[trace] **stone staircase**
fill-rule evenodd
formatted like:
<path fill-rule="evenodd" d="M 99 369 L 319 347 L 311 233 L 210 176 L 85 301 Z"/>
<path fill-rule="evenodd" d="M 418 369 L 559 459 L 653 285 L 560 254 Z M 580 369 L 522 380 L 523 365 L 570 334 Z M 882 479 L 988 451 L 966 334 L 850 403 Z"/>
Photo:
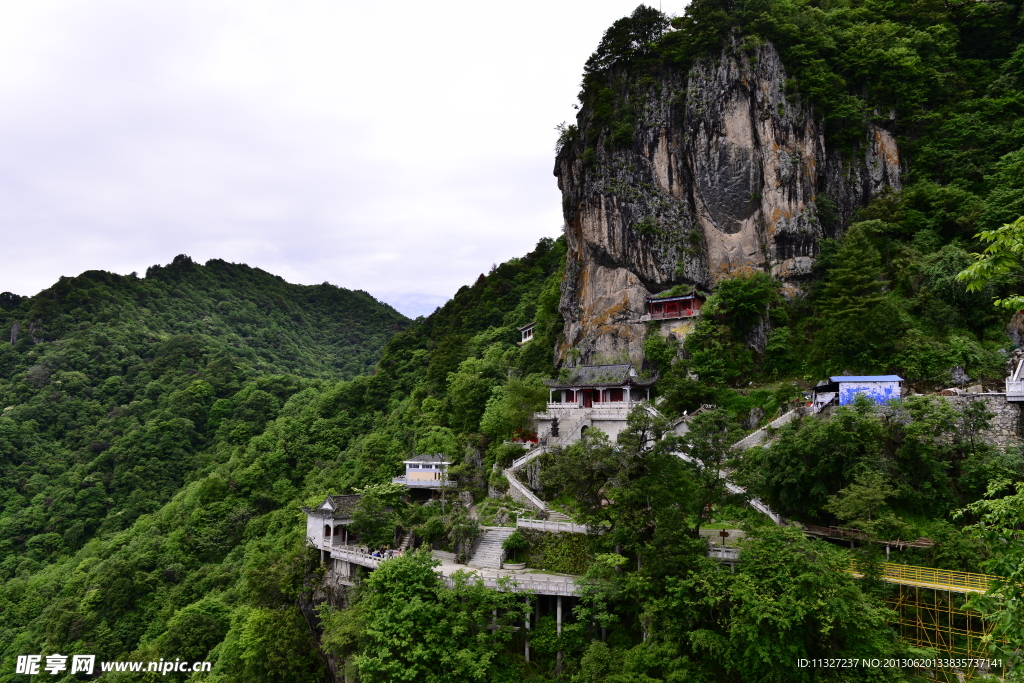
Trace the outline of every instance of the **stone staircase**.
<path fill-rule="evenodd" d="M 571 518 L 565 514 L 549 508 L 547 514 L 547 518 L 549 521 L 562 522 L 571 522 Z"/>
<path fill-rule="evenodd" d="M 802 407 L 798 407 L 789 411 L 771 422 L 764 428 L 759 429 L 733 444 L 733 448 L 741 451 L 756 446 L 762 446 L 768 444 L 770 430 L 778 429 L 797 418 L 803 415 L 805 411 Z"/>
<path fill-rule="evenodd" d="M 472 558 L 468 561 L 468 565 L 480 568 L 500 569 L 503 552 L 502 544 L 506 538 L 517 530 L 512 527 L 483 527 L 485 532 Z"/>

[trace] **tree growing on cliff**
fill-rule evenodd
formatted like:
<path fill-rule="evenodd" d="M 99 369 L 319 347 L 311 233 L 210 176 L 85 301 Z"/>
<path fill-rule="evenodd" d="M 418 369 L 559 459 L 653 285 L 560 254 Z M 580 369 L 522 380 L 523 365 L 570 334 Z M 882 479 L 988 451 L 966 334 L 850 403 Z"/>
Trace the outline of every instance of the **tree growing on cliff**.
<path fill-rule="evenodd" d="M 891 361 L 904 325 L 900 313 L 886 298 L 886 283 L 880 254 L 872 241 L 872 222 L 860 222 L 853 225 L 848 229 L 840 249 L 833 258 L 833 265 L 828 271 L 817 302 L 821 323 L 810 358 L 810 365 L 830 373 L 846 369 L 883 371 Z"/>

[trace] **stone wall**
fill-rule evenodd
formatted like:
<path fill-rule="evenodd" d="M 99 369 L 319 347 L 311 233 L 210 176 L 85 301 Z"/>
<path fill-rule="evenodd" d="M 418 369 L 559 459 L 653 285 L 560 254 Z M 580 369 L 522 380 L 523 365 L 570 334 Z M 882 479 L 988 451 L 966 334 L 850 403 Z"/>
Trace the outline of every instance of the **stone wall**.
<path fill-rule="evenodd" d="M 972 402 L 981 401 L 985 403 L 988 411 L 994 415 L 990 421 L 990 428 L 981 433 L 982 438 L 988 443 L 1001 449 L 1024 446 L 1024 423 L 1022 425 L 1021 404 L 1007 402 L 1005 393 L 985 393 L 948 397 L 935 397 L 949 402 L 956 410 L 960 411 Z M 819 419 L 830 419 L 838 407 L 833 404 L 823 408 L 818 415 Z M 891 409 L 886 405 L 879 405 L 878 410 L 887 415 L 891 415 Z"/>
<path fill-rule="evenodd" d="M 1002 393 L 988 393 L 946 398 L 957 408 L 961 409 L 970 403 L 976 401 L 983 401 L 990 412 L 996 414 L 991 420 L 991 428 L 982 433 L 983 438 L 988 442 L 1002 449 L 1020 446 L 1024 443 L 1024 432 L 1021 421 L 1021 404 L 1006 401 L 1006 396 Z"/>

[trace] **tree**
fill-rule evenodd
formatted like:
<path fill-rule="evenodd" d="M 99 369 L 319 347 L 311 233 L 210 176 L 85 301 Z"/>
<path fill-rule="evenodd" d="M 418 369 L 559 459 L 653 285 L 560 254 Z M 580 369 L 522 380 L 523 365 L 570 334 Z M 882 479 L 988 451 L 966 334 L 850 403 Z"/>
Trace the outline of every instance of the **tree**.
<path fill-rule="evenodd" d="M 835 265 L 829 270 L 818 305 L 823 317 L 829 320 L 847 320 L 863 314 L 879 304 L 884 297 L 884 284 L 881 257 L 871 240 L 871 228 L 868 222 L 851 224 L 845 235 L 842 246 L 834 258 Z"/>
<path fill-rule="evenodd" d="M 739 464 L 742 476 L 750 489 L 783 514 L 814 517 L 820 513 L 828 498 L 853 481 L 857 473 L 865 469 L 877 469 L 882 462 L 885 430 L 870 400 L 859 397 L 852 406 L 842 406 L 827 420 L 808 418 L 798 419 L 782 427 L 770 445 L 748 449 Z"/>
<path fill-rule="evenodd" d="M 398 520 L 395 509 L 399 504 L 399 496 L 406 490 L 400 484 L 386 483 L 388 484 L 370 485 L 355 491 L 361 495 L 353 513 L 352 529 L 359 535 L 361 541 L 369 547 L 390 546 L 394 541 L 395 530 Z"/>
<path fill-rule="evenodd" d="M 523 603 L 514 593 L 489 590 L 462 573 L 454 576 L 454 588 L 446 588 L 433 569 L 440 563 L 425 552 L 412 552 L 384 563 L 367 577 L 365 647 L 355 659 L 361 679 L 368 682 L 419 681 L 434 683 L 492 680 L 499 653 L 512 635 L 512 624 L 522 620 Z"/>
<path fill-rule="evenodd" d="M 271 683 L 312 683 L 323 680 L 325 673 L 306 623 L 296 607 L 286 607 L 277 609 L 243 609 L 236 612 L 231 629 L 222 646 L 221 653 L 211 673 L 212 680 L 256 680 Z"/>
<path fill-rule="evenodd" d="M 732 417 L 722 409 L 697 414 L 687 423 L 688 431 L 683 435 L 688 469 L 692 472 L 695 488 L 690 499 L 690 510 L 692 522 L 691 532 L 694 537 L 698 536 L 706 511 L 724 502 L 728 495 L 727 485 L 724 475 L 727 463 L 733 452 L 732 445 L 736 440 L 738 429 Z"/>
<path fill-rule="evenodd" d="M 542 456 L 542 476 L 545 486 L 573 500 L 576 507 L 576 517 L 587 525 L 608 527 L 612 542 L 628 548 L 640 548 L 654 531 L 660 511 L 667 507 L 680 506 L 689 492 L 683 464 L 673 451 L 679 447 L 674 437 L 664 437 L 667 426 L 664 418 L 654 415 L 641 405 L 629 412 L 627 429 L 620 433 L 617 444 L 613 444 L 606 435 L 596 430 L 589 430 L 582 440 L 564 449 L 558 449 Z"/>
<path fill-rule="evenodd" d="M 884 474 L 876 471 L 867 471 L 858 476 L 856 481 L 829 498 L 824 509 L 836 515 L 837 518 L 873 538 L 877 538 L 883 526 L 891 526 L 895 519 L 892 515 L 884 516 L 879 514 L 885 506 L 886 501 L 896 493 L 896 489 L 890 485 Z"/>
<path fill-rule="evenodd" d="M 480 430 L 496 442 L 509 437 L 517 431 L 528 427 L 535 412 L 544 408 L 549 393 L 538 375 L 532 375 L 526 378 L 512 378 L 503 386 L 495 386 L 490 397 L 487 401 L 485 410 L 480 423 Z"/>
<path fill-rule="evenodd" d="M 1009 275 L 1020 271 L 1024 258 L 1024 215 L 1014 221 L 994 230 L 981 231 L 975 235 L 976 240 L 989 244 L 982 253 L 974 253 L 975 262 L 958 274 L 957 279 L 965 284 L 969 292 L 981 291 L 989 284 Z M 1019 294 L 993 299 L 993 305 L 1011 311 L 1024 310 L 1024 296 Z"/>
<path fill-rule="evenodd" d="M 518 529 L 503 541 L 502 546 L 504 550 L 508 551 L 511 558 L 518 558 L 510 560 L 518 563 L 521 554 L 530 546 L 524 534 L 523 535 Z"/>
<path fill-rule="evenodd" d="M 729 316 L 729 323 L 738 339 L 744 340 L 755 326 L 765 318 L 770 307 L 780 300 L 779 290 L 782 284 L 765 273 L 754 273 L 725 280 L 718 284 L 714 296 L 719 310 Z"/>
<path fill-rule="evenodd" d="M 744 546 L 743 559 L 727 592 L 728 603 L 721 606 L 729 611 L 722 651 L 708 653 L 734 666 L 740 680 L 789 682 L 817 680 L 816 672 L 799 668 L 797 660 L 834 657 L 892 657 L 901 650 L 895 634 L 887 625 L 892 612 L 860 590 L 847 570 L 849 557 L 842 551 L 822 541 L 808 541 L 798 529 L 771 526 L 759 529 Z"/>
<path fill-rule="evenodd" d="M 885 295 L 886 284 L 880 254 L 871 241 L 875 220 L 854 224 L 848 229 L 841 247 L 832 259 L 833 264 L 826 274 L 826 280 L 817 301 L 821 322 L 821 329 L 816 333 L 808 364 L 830 374 L 848 368 L 869 372 L 882 371 L 891 363 L 906 325 L 899 309 Z"/>
<path fill-rule="evenodd" d="M 1024 640 L 1024 542 L 1020 530 L 1024 525 L 1024 482 L 1016 482 L 1013 486 L 1014 492 L 1008 495 L 998 495 L 1010 488 L 1009 480 L 1001 479 L 990 483 L 985 499 L 973 503 L 956 513 L 958 517 L 973 516 L 979 520 L 966 528 L 970 534 L 985 541 L 992 554 L 991 558 L 983 562 L 983 567 L 996 578 L 984 595 L 970 598 L 968 606 L 981 612 L 994 626 L 992 636 L 1000 636 L 1006 640 L 1005 647 L 995 638 L 988 641 L 991 650 L 1019 667 L 1021 660 L 1020 647 Z"/>
<path fill-rule="evenodd" d="M 177 657 L 188 660 L 197 661 L 205 659 L 209 651 L 224 638 L 230 625 L 230 608 L 217 598 L 209 596 L 179 610 L 168 623 L 167 629 L 159 641 L 159 649 L 166 659 Z"/>

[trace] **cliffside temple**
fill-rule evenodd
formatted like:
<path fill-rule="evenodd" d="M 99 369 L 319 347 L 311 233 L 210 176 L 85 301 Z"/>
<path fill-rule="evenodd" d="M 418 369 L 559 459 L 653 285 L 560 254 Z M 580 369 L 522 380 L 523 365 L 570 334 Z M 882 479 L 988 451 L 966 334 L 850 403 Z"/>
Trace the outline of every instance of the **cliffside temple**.
<path fill-rule="evenodd" d="M 642 402 L 650 401 L 650 391 L 656 380 L 652 378 L 641 378 L 632 364 L 612 364 L 608 365 L 586 365 L 568 369 L 564 379 L 544 381 L 549 389 L 549 401 L 545 412 L 536 414 L 534 418 L 538 434 L 544 436 L 578 439 L 588 429 L 593 428 L 601 430 L 614 440 L 625 427 L 629 411 Z"/>
<path fill-rule="evenodd" d="M 648 308 L 647 313 L 641 317 L 641 321 L 656 320 L 667 320 L 693 317 L 699 315 L 704 303 L 704 297 L 696 293 L 680 296 L 645 296 Z"/>

